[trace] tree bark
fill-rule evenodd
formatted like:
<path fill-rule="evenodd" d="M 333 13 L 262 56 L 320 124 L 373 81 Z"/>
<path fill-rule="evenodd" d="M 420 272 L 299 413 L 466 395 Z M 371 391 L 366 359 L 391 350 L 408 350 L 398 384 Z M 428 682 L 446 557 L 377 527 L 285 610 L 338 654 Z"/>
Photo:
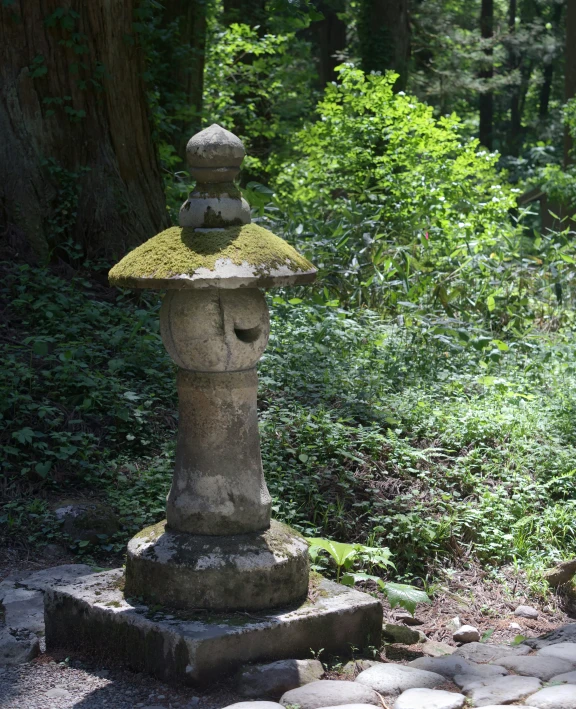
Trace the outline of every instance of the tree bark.
<path fill-rule="evenodd" d="M 548 115 L 549 105 L 551 94 L 555 63 L 558 57 L 551 57 L 544 66 L 543 73 L 543 82 L 540 90 L 539 101 L 539 117 L 544 118 Z M 563 9 L 563 5 L 559 3 L 555 5 L 552 19 L 552 23 L 555 29 L 557 27 L 561 19 Z"/>
<path fill-rule="evenodd" d="M 324 15 L 323 19 L 312 23 L 310 29 L 318 49 L 319 65 L 319 78 L 322 89 L 327 83 L 337 80 L 337 75 L 334 68 L 342 62 L 335 56 L 346 48 L 347 36 L 347 28 L 345 22 L 337 16 L 345 11 L 345 0 L 333 0 L 329 2 L 320 2 L 316 8 Z"/>
<path fill-rule="evenodd" d="M 167 27 L 177 24 L 179 42 L 177 47 L 173 47 L 170 53 L 170 62 L 172 70 L 172 81 L 175 92 L 182 92 L 187 103 L 191 110 L 192 116 L 190 120 L 178 122 L 179 135 L 175 137 L 176 147 L 178 153 L 184 161 L 186 143 L 192 135 L 201 129 L 201 124 L 206 38 L 206 22 L 207 0 L 164 0 L 163 25 Z"/>
<path fill-rule="evenodd" d="M 493 145 L 493 118 L 494 110 L 493 93 L 489 85 L 490 80 L 493 78 L 493 51 L 490 45 L 484 50 L 485 58 L 485 65 L 478 76 L 487 83 L 487 88 L 480 93 L 479 100 L 479 139 L 482 145 L 492 151 Z M 493 33 L 493 0 L 482 0 L 481 7 L 481 17 L 480 22 L 482 38 L 488 42 L 492 41 Z"/>
<path fill-rule="evenodd" d="M 410 53 L 410 38 L 409 7 L 408 0 L 362 0 L 358 20 L 358 29 L 359 51 L 362 69 L 366 72 L 381 71 L 392 69 L 400 75 L 395 87 L 396 91 L 405 89 L 408 76 L 408 65 Z"/>
<path fill-rule="evenodd" d="M 565 100 L 568 101 L 576 96 L 576 0 L 566 0 L 566 33 L 565 56 Z M 568 130 L 565 128 L 564 141 L 564 166 L 566 167 L 573 162 L 572 153 L 572 140 Z"/>
<path fill-rule="evenodd" d="M 27 249 L 43 260 L 64 240 L 71 238 L 90 255 L 103 254 L 116 258 L 166 225 L 166 210 L 159 165 L 152 141 L 142 74 L 143 57 L 132 29 L 134 0 L 34 0 L 16 0 L 10 5 L 0 4 L 0 168 L 0 230 L 22 255 Z"/>

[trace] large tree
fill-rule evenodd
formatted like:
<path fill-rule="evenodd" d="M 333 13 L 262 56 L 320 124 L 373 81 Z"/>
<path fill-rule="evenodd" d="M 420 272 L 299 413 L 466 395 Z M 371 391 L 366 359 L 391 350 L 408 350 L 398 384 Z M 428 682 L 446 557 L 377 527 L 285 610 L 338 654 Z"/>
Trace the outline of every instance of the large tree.
<path fill-rule="evenodd" d="M 491 151 L 493 145 L 494 97 L 491 82 L 494 73 L 492 39 L 493 39 L 494 7 L 493 0 L 481 0 L 481 11 L 480 22 L 481 36 L 485 44 L 484 52 L 485 58 L 479 76 L 484 82 L 484 86 L 479 96 L 479 141 Z"/>
<path fill-rule="evenodd" d="M 312 23 L 310 29 L 317 48 L 319 75 L 319 81 L 322 88 L 328 83 L 337 79 L 336 67 L 343 62 L 337 56 L 345 50 L 347 42 L 347 28 L 342 16 L 346 9 L 346 0 L 320 0 L 316 6 L 318 10 L 322 15 L 322 19 Z"/>
<path fill-rule="evenodd" d="M 395 86 L 396 90 L 405 89 L 408 76 L 408 64 L 410 52 L 409 0 L 361 0 L 358 19 L 358 48 L 362 68 L 365 72 L 380 71 L 391 69 L 397 72 L 400 76 Z"/>
<path fill-rule="evenodd" d="M 144 60 L 133 26 L 133 0 L 46 0 L 40 1 L 14 0 L 0 3 L 0 211 L 0 231 L 21 255 L 28 251 L 43 259 L 63 240 L 71 238 L 89 254 L 118 255 L 154 234 L 167 221 L 160 169 L 152 141 L 142 72 Z"/>

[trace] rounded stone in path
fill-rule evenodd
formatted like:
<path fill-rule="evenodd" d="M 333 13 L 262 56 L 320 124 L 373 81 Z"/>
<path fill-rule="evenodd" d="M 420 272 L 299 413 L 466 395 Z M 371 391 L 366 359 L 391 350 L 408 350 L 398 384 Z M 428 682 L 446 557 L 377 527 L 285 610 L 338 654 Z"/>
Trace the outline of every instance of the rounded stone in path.
<path fill-rule="evenodd" d="M 64 688 L 60 687 L 56 687 L 51 689 L 46 692 L 45 696 L 52 699 L 67 699 L 72 696 L 70 692 Z"/>
<path fill-rule="evenodd" d="M 395 696 L 409 689 L 418 688 L 433 688 L 444 683 L 446 679 L 440 674 L 408 666 L 380 663 L 360 673 L 354 682 L 367 686 L 381 694 Z"/>
<path fill-rule="evenodd" d="M 223 709 L 280 709 L 281 705 L 277 703 L 273 702 L 265 701 L 247 701 L 233 704 L 226 707 Z"/>
<path fill-rule="evenodd" d="M 545 688 L 534 694 L 528 699 L 528 706 L 535 707 L 539 709 L 576 709 L 576 686 L 565 684 L 566 685 L 554 686 Z"/>
<path fill-rule="evenodd" d="M 472 683 L 468 686 L 464 690 L 472 702 L 472 706 L 477 707 L 484 707 L 502 704 L 508 704 L 520 700 L 533 694 L 541 688 L 541 684 L 540 680 L 534 677 L 512 676 L 506 676 L 495 678 L 479 678 L 476 682 Z"/>
<path fill-rule="evenodd" d="M 570 642 L 563 642 L 545 647 L 537 651 L 537 655 L 544 656 L 556 657 L 576 664 L 576 643 Z"/>
<path fill-rule="evenodd" d="M 461 709 L 466 701 L 466 697 L 461 694 L 449 692 L 441 690 L 415 688 L 407 690 L 398 697 L 394 705 L 393 709 Z"/>
<path fill-rule="evenodd" d="M 538 610 L 530 606 L 524 605 L 520 605 L 515 609 L 514 614 L 515 616 L 530 619 L 537 619 L 539 614 Z"/>
<path fill-rule="evenodd" d="M 342 705 L 335 707 L 334 706 L 330 707 L 324 707 L 321 709 L 369 709 L 367 708 L 373 705 L 361 704 L 345 704 L 347 705 Z"/>
<path fill-rule="evenodd" d="M 480 634 L 477 628 L 473 626 L 468 625 L 464 625 L 457 629 L 453 634 L 453 641 L 461 643 L 467 643 L 476 642 L 480 640 Z"/>
<path fill-rule="evenodd" d="M 293 660 L 282 660 L 270 663 L 245 667 L 241 669 L 238 678 L 238 689 L 240 694 L 245 697 L 252 697 L 258 699 L 265 697 L 278 698 L 287 691 L 320 679 L 325 672 L 320 661 L 311 659 L 307 660 Z"/>
<path fill-rule="evenodd" d="M 498 663 L 504 667 L 520 675 L 531 677 L 536 677 L 542 680 L 547 681 L 556 675 L 569 672 L 575 669 L 574 663 L 556 657 L 544 656 L 528 656 L 524 657 L 504 657 L 499 659 Z"/>
<path fill-rule="evenodd" d="M 477 675 L 485 677 L 506 675 L 508 672 L 504 667 L 496 665 L 482 665 L 474 662 L 470 662 L 459 656 L 452 655 L 447 657 L 437 658 L 430 658 L 422 657 L 410 662 L 408 666 L 440 674 L 447 678 L 451 679 L 458 675 Z"/>
<path fill-rule="evenodd" d="M 481 663 L 497 662 L 501 657 L 522 656 L 529 654 L 532 648 L 524 645 L 513 646 L 501 644 L 489 644 L 477 642 L 473 642 L 465 645 L 455 651 L 453 655 L 462 657 L 470 661 Z"/>
<path fill-rule="evenodd" d="M 576 684 L 576 671 L 570 671 L 572 672 L 565 673 L 558 675 L 554 676 L 551 680 L 551 682 L 556 683 Z"/>
<path fill-rule="evenodd" d="M 319 709 L 323 707 L 348 705 L 353 704 L 365 704 L 380 706 L 379 696 L 372 689 L 356 682 L 331 680 L 319 680 L 289 691 L 283 694 L 279 703 L 284 706 L 293 705 L 299 705 L 300 709 Z"/>

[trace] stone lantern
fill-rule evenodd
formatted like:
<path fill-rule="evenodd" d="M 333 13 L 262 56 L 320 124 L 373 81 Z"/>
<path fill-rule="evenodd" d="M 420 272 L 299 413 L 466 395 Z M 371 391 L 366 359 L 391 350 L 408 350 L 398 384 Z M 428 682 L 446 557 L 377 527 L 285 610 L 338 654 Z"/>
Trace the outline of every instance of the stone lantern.
<path fill-rule="evenodd" d="M 340 654 L 379 640 L 382 617 L 381 604 L 370 596 L 315 576 L 310 580 L 307 541 L 292 528 L 271 519 L 271 501 L 262 470 L 257 417 L 257 363 L 266 348 L 270 329 L 268 309 L 261 289 L 312 282 L 317 274 L 313 265 L 286 242 L 250 220 L 250 208 L 234 183 L 245 154 L 243 144 L 235 135 L 215 124 L 191 138 L 187 146 L 187 160 L 196 185 L 180 211 L 179 226 L 167 229 L 128 254 L 110 272 L 111 285 L 166 290 L 160 314 L 161 338 L 178 371 L 179 420 L 174 473 L 166 509 L 166 520 L 141 531 L 128 544 L 126 568 L 89 575 L 72 586 L 46 593 L 46 630 L 48 647 L 104 643 L 106 651 L 139 669 L 164 678 L 196 683 L 251 660 L 307 656 L 312 648 Z"/>

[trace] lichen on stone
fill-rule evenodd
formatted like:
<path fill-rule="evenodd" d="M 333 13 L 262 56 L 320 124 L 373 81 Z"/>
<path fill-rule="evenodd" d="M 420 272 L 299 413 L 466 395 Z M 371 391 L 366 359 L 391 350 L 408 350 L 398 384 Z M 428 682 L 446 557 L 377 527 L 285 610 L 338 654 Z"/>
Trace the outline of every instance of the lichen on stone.
<path fill-rule="evenodd" d="M 200 269 L 215 270 L 216 262 L 222 259 L 227 260 L 238 266 L 248 263 L 259 276 L 266 277 L 280 267 L 287 268 L 295 274 L 313 271 L 314 266 L 285 241 L 267 230 L 255 224 L 224 228 L 217 231 L 200 231 L 187 227 L 172 227 L 160 233 L 126 255 L 109 273 L 110 285 L 130 287 L 154 287 L 154 282 L 147 283 L 141 279 L 162 280 L 186 276 L 191 277 Z"/>

